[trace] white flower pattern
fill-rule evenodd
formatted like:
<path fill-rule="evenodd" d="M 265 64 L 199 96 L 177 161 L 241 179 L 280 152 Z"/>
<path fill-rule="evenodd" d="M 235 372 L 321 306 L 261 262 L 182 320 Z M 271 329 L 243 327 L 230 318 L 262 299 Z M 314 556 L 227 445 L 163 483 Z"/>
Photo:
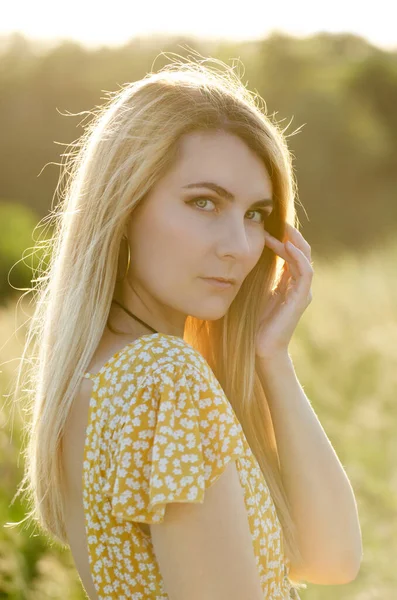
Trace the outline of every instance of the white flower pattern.
<path fill-rule="evenodd" d="M 230 461 L 235 459 L 243 491 L 256 561 L 264 598 L 274 600 L 300 598 L 288 579 L 290 564 L 283 552 L 283 538 L 282 531 L 268 487 L 233 409 L 222 388 L 204 357 L 180 337 L 157 333 L 141 337 L 121 349 L 95 374 L 85 373 L 93 382 L 84 450 L 83 479 L 83 497 L 90 568 L 99 600 L 168 600 L 150 536 L 146 535 L 136 523 L 158 523 L 163 522 L 166 504 L 170 502 L 203 502 L 206 489 L 218 479 Z"/>

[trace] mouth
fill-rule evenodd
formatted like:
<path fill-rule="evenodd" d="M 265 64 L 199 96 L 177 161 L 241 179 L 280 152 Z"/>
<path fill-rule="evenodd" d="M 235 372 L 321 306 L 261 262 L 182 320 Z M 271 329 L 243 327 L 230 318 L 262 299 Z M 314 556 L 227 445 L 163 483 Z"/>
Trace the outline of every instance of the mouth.
<path fill-rule="evenodd" d="M 236 282 L 237 281 L 233 278 L 214 277 L 203 278 L 205 279 L 208 279 L 226 283 L 229 283 L 234 285 Z"/>
<path fill-rule="evenodd" d="M 234 280 L 229 279 L 213 278 L 201 278 L 205 281 L 212 285 L 218 287 L 216 288 L 225 289 L 230 288 L 234 286 Z"/>

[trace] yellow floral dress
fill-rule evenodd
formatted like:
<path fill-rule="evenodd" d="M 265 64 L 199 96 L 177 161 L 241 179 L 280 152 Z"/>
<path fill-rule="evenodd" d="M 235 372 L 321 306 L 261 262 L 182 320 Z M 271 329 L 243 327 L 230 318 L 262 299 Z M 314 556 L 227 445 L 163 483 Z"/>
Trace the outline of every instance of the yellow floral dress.
<path fill-rule="evenodd" d="M 283 552 L 282 531 L 268 487 L 232 407 L 209 365 L 202 355 L 180 337 L 156 332 L 140 337 L 120 350 L 95 374 L 85 373 L 93 382 L 84 450 L 83 479 L 83 495 L 86 534 L 91 572 L 99 600 L 168 600 L 150 536 L 143 532 L 138 523 L 162 523 L 168 502 L 203 502 L 206 489 L 218 479 L 230 461 L 235 460 L 244 494 L 254 550 L 264 598 L 273 600 L 299 598 L 288 579 L 290 564 Z"/>

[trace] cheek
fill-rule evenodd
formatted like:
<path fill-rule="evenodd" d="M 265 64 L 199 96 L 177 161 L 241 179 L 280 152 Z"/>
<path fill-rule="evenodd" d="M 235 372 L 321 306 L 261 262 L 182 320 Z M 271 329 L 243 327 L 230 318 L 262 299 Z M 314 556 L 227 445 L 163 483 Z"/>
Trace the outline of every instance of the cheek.
<path fill-rule="evenodd" d="M 184 265 L 188 270 L 187 275 L 197 264 L 203 251 L 204 242 L 202 229 L 195 227 L 191 220 L 179 211 L 169 211 L 151 215 L 147 214 L 132 226 L 129 231 L 131 242 L 131 262 L 135 259 L 136 263 L 135 274 L 141 278 L 160 281 L 167 279 L 177 281 L 185 272 Z"/>
<path fill-rule="evenodd" d="M 257 258 L 258 261 L 262 255 L 264 250 L 266 246 L 266 238 L 264 235 L 263 237 L 260 244 L 258 245 Z"/>
<path fill-rule="evenodd" d="M 247 275 L 251 272 L 258 263 L 262 257 L 265 246 L 265 237 L 263 236 L 259 237 L 253 242 L 251 248 L 251 252 Z"/>
<path fill-rule="evenodd" d="M 195 218 L 194 211 L 182 203 L 169 206 L 167 210 L 157 215 L 153 222 L 153 235 L 156 239 L 153 242 L 156 252 L 164 253 L 165 249 L 167 250 L 167 255 L 173 255 L 176 261 L 182 263 L 185 257 L 194 257 L 203 248 L 205 241 L 203 223 L 199 219 Z"/>

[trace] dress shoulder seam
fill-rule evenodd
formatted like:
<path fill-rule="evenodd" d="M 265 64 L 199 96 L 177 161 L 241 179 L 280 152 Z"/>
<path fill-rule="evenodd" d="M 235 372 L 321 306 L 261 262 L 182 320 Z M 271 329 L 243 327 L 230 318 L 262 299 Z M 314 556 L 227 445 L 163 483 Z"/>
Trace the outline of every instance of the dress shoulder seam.
<path fill-rule="evenodd" d="M 142 387 L 146 382 L 149 377 L 152 377 L 159 373 L 162 370 L 171 366 L 173 370 L 176 368 L 188 368 L 196 371 L 199 376 L 202 377 L 203 373 L 201 369 L 197 366 L 188 361 L 182 364 L 176 363 L 170 359 L 170 361 L 158 366 L 155 370 L 150 372 L 146 374 L 140 384 Z M 202 368 L 204 369 L 205 364 Z"/>

